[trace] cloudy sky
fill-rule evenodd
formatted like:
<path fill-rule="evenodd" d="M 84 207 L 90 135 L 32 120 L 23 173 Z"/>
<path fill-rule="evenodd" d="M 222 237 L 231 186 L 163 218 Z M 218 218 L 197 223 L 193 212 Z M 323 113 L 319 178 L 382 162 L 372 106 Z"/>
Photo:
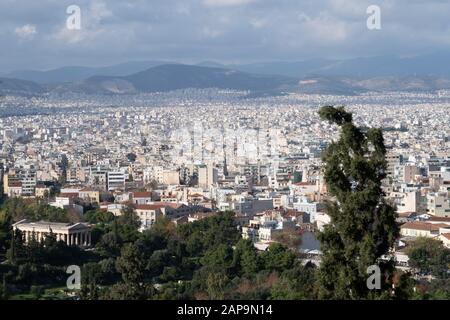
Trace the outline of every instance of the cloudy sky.
<path fill-rule="evenodd" d="M 17 0 L 0 0 L 0 72 L 26 68 L 45 69 L 68 65 L 82 65 L 99 66 L 134 60 L 147 60 L 162 59 L 189 63 L 210 60 L 233 63 L 274 60 L 301 60 L 320 57 L 325 58 L 345 58 L 381 55 L 412 55 L 440 51 L 450 51 L 450 1 L 445 0 L 227 0 Z M 81 10 L 81 30 L 69 30 L 66 26 L 67 15 L 66 10 L 69 5 L 78 5 Z M 367 25 L 367 7 L 375 4 L 381 8 L 381 30 L 368 30 Z"/>

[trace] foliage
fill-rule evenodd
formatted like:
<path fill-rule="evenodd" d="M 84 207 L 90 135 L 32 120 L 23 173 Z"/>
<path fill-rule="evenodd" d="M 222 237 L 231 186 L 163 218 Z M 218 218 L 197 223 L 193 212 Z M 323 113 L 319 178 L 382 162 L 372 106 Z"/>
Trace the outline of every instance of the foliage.
<path fill-rule="evenodd" d="M 8 215 L 4 212 L 0 212 L 0 255 L 5 254 L 7 250 L 8 246 L 8 244 L 10 241 L 12 237 L 12 220 L 10 215 Z"/>
<path fill-rule="evenodd" d="M 315 266 L 309 263 L 307 265 L 303 266 L 297 263 L 290 269 L 286 269 L 281 275 L 280 279 L 271 289 L 271 298 L 275 300 L 298 300 L 311 299 L 315 298 Z"/>
<path fill-rule="evenodd" d="M 420 273 L 433 276 L 440 279 L 446 279 L 450 277 L 450 249 L 445 248 L 440 241 L 427 238 L 418 238 L 412 245 L 408 251 L 409 265 L 413 268 L 417 269 Z"/>
<path fill-rule="evenodd" d="M 375 294 L 382 296 L 391 290 L 392 284 L 393 268 L 391 263 L 385 264 L 379 263 L 379 258 L 386 253 L 393 246 L 398 233 L 398 228 L 395 221 L 396 217 L 395 209 L 385 202 L 381 188 L 382 181 L 386 176 L 386 151 L 381 130 L 373 128 L 363 131 L 352 123 L 352 114 L 347 112 L 343 107 L 334 108 L 329 105 L 320 109 L 319 114 L 322 119 L 339 126 L 341 130 L 341 137 L 329 145 L 323 157 L 324 167 L 324 175 L 328 191 L 336 199 L 327 205 L 327 214 L 331 217 L 331 222 L 319 235 L 323 257 L 318 276 L 319 284 L 319 294 L 320 298 L 349 299 L 355 299 L 374 298 L 374 292 L 368 289 L 366 284 L 368 267 L 376 264 L 380 266 L 383 277 L 381 290 Z"/>
<path fill-rule="evenodd" d="M 72 222 L 71 218 L 68 214 L 67 210 L 50 206 L 42 200 L 25 199 L 17 197 L 8 199 L 3 205 L 2 211 L 14 221 L 18 221 L 23 219 L 27 219 L 33 221 L 38 221 L 42 220 L 56 222 Z"/>

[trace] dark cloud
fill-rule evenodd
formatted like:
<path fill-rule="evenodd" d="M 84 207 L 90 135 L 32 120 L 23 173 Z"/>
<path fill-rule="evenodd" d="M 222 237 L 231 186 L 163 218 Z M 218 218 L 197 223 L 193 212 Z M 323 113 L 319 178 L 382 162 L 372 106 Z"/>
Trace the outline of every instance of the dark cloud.
<path fill-rule="evenodd" d="M 298 60 L 319 57 L 332 58 L 392 54 L 401 55 L 443 50 L 448 50 L 450 46 L 450 2 L 435 0 L 272 0 L 150 0 L 1 0 L 0 5 L 0 39 L 2 46 L 0 53 L 0 70 L 27 68 L 50 68 L 65 65 L 101 65 L 132 60 L 153 59 L 175 60 L 189 62 L 204 60 L 219 60 L 227 62 L 243 62 L 267 60 Z M 72 4 L 80 5 L 82 12 L 82 31 L 70 31 L 65 28 L 66 8 Z M 366 8 L 373 3 L 381 7 L 382 30 L 370 31 L 366 28 Z"/>

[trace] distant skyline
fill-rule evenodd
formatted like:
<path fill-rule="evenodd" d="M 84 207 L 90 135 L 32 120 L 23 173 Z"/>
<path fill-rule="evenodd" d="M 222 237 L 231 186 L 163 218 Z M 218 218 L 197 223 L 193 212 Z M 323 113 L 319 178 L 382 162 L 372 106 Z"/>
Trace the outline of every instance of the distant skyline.
<path fill-rule="evenodd" d="M 104 66 L 128 61 L 159 60 L 193 63 L 204 61 L 217 61 L 223 63 L 246 63 L 264 61 L 295 61 L 316 58 L 348 58 L 389 55 L 404 56 L 437 52 L 450 52 L 450 2 L 445 0 L 217 0 L 132 0 L 1 0 L 0 5 L 0 73 L 23 69 L 42 70 L 74 65 L 87 66 Z M 71 4 L 81 7 L 81 30 L 68 30 L 66 26 L 67 15 L 66 10 Z M 370 5 L 378 5 L 381 10 L 381 30 L 368 30 L 366 23 L 369 14 L 365 12 Z"/>

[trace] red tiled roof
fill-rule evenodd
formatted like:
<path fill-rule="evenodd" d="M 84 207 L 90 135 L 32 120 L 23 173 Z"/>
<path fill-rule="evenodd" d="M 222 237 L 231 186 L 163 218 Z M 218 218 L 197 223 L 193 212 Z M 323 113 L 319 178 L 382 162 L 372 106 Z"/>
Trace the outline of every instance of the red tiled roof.
<path fill-rule="evenodd" d="M 57 196 L 58 197 L 66 197 L 71 198 L 78 197 L 79 194 L 77 193 L 62 193 Z"/>
<path fill-rule="evenodd" d="M 413 221 L 415 222 L 408 222 L 400 226 L 402 227 L 399 228 L 404 229 L 411 229 L 429 231 L 439 231 L 440 226 L 441 227 L 445 227 L 447 225 L 437 224 L 430 224 L 432 223 Z"/>
<path fill-rule="evenodd" d="M 203 195 L 198 193 L 194 193 L 194 194 L 189 195 L 189 197 L 203 197 Z"/>
<path fill-rule="evenodd" d="M 155 205 L 160 205 L 162 207 L 170 207 L 176 209 L 182 206 L 182 204 L 167 202 L 154 202 Z"/>
<path fill-rule="evenodd" d="M 156 204 L 143 204 L 139 205 L 136 205 L 134 206 L 136 210 L 157 210 L 162 208 L 163 206 Z"/>
<path fill-rule="evenodd" d="M 438 222 L 439 221 L 446 222 L 450 222 L 450 217 L 443 217 L 431 216 L 429 220 L 428 218 L 428 221 Z"/>
<path fill-rule="evenodd" d="M 152 194 L 151 192 L 133 192 L 133 198 L 151 198 Z"/>
<path fill-rule="evenodd" d="M 300 186 L 313 186 L 317 185 L 315 183 L 307 182 L 298 182 L 300 183 L 296 183 L 293 185 Z"/>
<path fill-rule="evenodd" d="M 450 240 L 450 233 L 445 233 L 441 234 L 442 236 L 449 240 Z"/>
<path fill-rule="evenodd" d="M 92 188 L 89 188 L 87 187 L 82 189 L 81 188 L 80 192 L 99 192 L 99 191 Z"/>

